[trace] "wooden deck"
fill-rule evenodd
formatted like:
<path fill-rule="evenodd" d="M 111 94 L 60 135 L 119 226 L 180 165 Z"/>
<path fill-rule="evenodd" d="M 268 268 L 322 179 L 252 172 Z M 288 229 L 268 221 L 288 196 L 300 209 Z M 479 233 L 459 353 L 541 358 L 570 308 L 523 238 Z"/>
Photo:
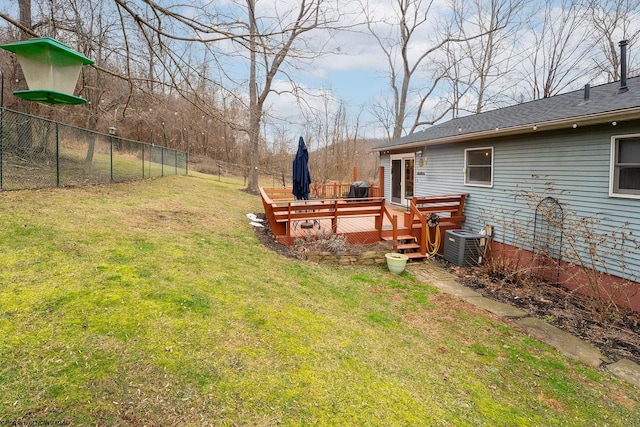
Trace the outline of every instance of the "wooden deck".
<path fill-rule="evenodd" d="M 387 207 L 383 197 L 352 198 L 348 199 L 336 197 L 301 201 L 291 199 L 290 192 L 288 194 L 281 190 L 260 189 L 263 205 L 272 230 L 277 240 L 282 243 L 292 245 L 296 238 L 326 234 L 338 234 L 346 236 L 350 243 L 363 244 L 378 242 L 386 236 L 393 236 L 397 235 L 398 213 Z"/>
<path fill-rule="evenodd" d="M 409 209 L 386 205 L 384 197 L 353 198 L 349 199 L 336 197 L 313 199 L 306 201 L 292 200 L 290 189 L 261 189 L 260 192 L 267 219 L 276 239 L 283 244 L 293 245 L 296 239 L 336 235 L 344 235 L 350 244 L 371 244 L 382 240 L 393 241 L 395 251 L 406 253 L 411 258 L 424 258 L 429 254 L 442 253 L 443 245 L 433 245 L 438 235 L 441 243 L 447 229 L 460 228 L 465 218 L 462 214 L 466 195 L 457 194 L 421 197 L 414 197 Z M 437 215 L 438 224 L 433 224 L 431 215 Z"/>
<path fill-rule="evenodd" d="M 371 216 L 367 217 L 342 217 L 338 218 L 337 229 L 337 234 L 352 235 L 369 232 L 375 229 L 375 218 Z M 308 221 L 312 224 L 312 228 L 303 228 L 302 224 L 306 221 L 296 221 L 292 222 L 291 231 L 292 238 L 302 238 L 310 236 L 317 236 L 332 233 L 332 223 L 331 219 L 318 219 L 320 220 Z M 400 222 L 406 210 L 394 207 L 389 208 L 392 215 L 395 215 Z M 392 231 L 392 222 L 386 217 L 384 217 L 382 226 L 383 230 Z"/>

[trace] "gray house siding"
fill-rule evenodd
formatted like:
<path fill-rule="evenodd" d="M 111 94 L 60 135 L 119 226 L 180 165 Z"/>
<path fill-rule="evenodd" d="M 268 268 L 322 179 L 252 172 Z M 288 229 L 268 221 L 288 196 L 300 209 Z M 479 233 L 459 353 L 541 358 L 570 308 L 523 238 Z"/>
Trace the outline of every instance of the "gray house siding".
<path fill-rule="evenodd" d="M 381 186 L 383 186 L 383 194 L 385 195 L 386 203 L 391 203 L 391 160 L 389 154 L 385 155 L 380 155 L 380 164 L 383 168 L 384 174 L 383 176 L 384 182 L 380 183 Z"/>
<path fill-rule="evenodd" d="M 465 228 L 478 231 L 487 224 L 495 226 L 495 240 L 527 248 L 533 233 L 534 208 L 518 195 L 523 193 L 543 195 L 549 186 L 554 189 L 547 194 L 558 199 L 566 213 L 574 218 L 581 217 L 600 218 L 598 233 L 624 228 L 640 239 L 640 199 L 609 197 L 611 135 L 640 134 L 640 121 L 622 123 L 615 126 L 603 125 L 549 132 L 534 132 L 524 135 L 479 140 L 472 142 L 425 146 L 411 151 L 422 151 L 424 163 L 416 155 L 415 195 L 425 195 L 451 193 L 467 193 Z M 482 147 L 493 147 L 493 188 L 468 186 L 464 186 L 464 149 Z M 626 256 L 625 272 L 620 268 L 619 255 L 613 253 L 608 260 L 607 271 L 612 274 L 638 280 L 637 274 L 640 270 L 640 253 L 635 252 Z M 382 154 L 381 159 L 385 169 L 385 182 L 387 178 L 389 154 Z M 529 231 L 523 234 L 514 230 L 523 228 Z"/>

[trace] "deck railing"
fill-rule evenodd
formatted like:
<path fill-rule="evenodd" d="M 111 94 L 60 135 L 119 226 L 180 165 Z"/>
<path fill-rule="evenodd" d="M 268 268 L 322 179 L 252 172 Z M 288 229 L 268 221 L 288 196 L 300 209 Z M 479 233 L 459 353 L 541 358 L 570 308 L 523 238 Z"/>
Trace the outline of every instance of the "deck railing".
<path fill-rule="evenodd" d="M 423 196 L 414 196 L 411 201 L 410 209 L 405 215 L 404 224 L 411 227 L 415 224 L 419 224 L 421 232 L 420 237 L 420 251 L 424 254 L 434 251 L 443 252 L 444 233 L 449 229 L 459 229 L 466 218 L 463 213 L 466 194 L 447 194 L 443 195 Z M 438 246 L 434 248 L 431 242 L 439 242 Z M 440 233 L 437 239 L 434 233 Z"/>
<path fill-rule="evenodd" d="M 317 198 L 340 198 L 347 197 L 350 191 L 352 183 L 312 183 L 310 187 L 310 195 Z M 369 197 L 383 197 L 380 186 L 379 186 L 369 184 Z"/>
<path fill-rule="evenodd" d="M 463 213 L 466 194 L 451 194 L 413 197 L 409 210 L 404 212 L 401 224 L 399 226 L 397 212 L 387 206 L 383 197 L 352 198 L 338 197 L 316 198 L 306 201 L 294 200 L 290 189 L 264 189 L 260 188 L 265 213 L 275 236 L 281 243 L 292 244 L 294 239 L 292 232 L 296 224 L 306 221 L 331 220 L 331 232 L 338 233 L 337 223 L 339 218 L 367 217 L 376 219 L 367 221 L 371 224 L 368 229 L 342 233 L 353 243 L 371 243 L 376 240 L 386 239 L 391 240 L 397 245 L 399 237 L 399 227 L 402 227 L 402 233 L 414 236 L 419 243 L 421 254 L 436 252 L 442 253 L 445 232 L 450 229 L 459 229 L 466 218 Z M 433 213 L 435 219 L 430 217 Z"/>
<path fill-rule="evenodd" d="M 328 183 L 324 184 L 320 183 L 312 183 L 310 186 L 310 199 L 317 199 L 346 198 L 350 192 L 352 183 Z M 293 196 L 291 188 L 270 188 L 266 190 L 271 199 L 276 200 L 290 199 L 295 200 Z M 380 186 L 373 185 L 369 185 L 369 197 L 375 198 L 379 197 L 383 197 Z"/>
<path fill-rule="evenodd" d="M 293 200 L 290 189 L 265 189 L 261 188 L 260 191 L 265 213 L 275 237 L 282 243 L 292 244 L 294 239 L 292 232 L 295 224 L 309 221 L 330 220 L 333 234 L 338 234 L 338 219 L 343 218 L 369 218 L 369 222 L 374 219 L 369 229 L 343 233 L 351 243 L 372 243 L 382 240 L 383 235 L 388 235 L 396 241 L 398 234 L 398 225 L 397 216 L 390 211 L 386 205 L 384 197 L 352 198 L 335 197 L 325 198 L 316 198 L 306 201 Z M 383 226 L 386 217 L 392 228 L 383 231 Z"/>

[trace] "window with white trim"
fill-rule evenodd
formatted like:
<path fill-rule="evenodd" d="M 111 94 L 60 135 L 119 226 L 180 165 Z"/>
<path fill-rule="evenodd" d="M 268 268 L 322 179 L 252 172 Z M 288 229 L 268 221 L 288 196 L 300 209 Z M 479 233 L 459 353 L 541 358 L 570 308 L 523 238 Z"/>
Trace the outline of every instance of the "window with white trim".
<path fill-rule="evenodd" d="M 613 137 L 611 149 L 611 173 L 610 192 L 611 196 L 636 197 L 640 198 L 640 135 L 633 136 Z"/>
<path fill-rule="evenodd" d="M 493 187 L 493 147 L 482 147 L 484 148 L 465 149 L 465 165 L 464 172 L 465 176 L 463 184 L 472 186 Z"/>

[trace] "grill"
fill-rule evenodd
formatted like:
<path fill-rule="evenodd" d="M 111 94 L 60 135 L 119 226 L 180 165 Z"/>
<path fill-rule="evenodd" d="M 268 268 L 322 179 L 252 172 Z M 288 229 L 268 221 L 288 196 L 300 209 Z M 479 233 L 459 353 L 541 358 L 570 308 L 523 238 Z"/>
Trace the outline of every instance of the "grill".
<path fill-rule="evenodd" d="M 356 181 L 351 184 L 349 193 L 348 198 L 364 198 L 369 197 L 369 184 L 364 181 Z"/>

